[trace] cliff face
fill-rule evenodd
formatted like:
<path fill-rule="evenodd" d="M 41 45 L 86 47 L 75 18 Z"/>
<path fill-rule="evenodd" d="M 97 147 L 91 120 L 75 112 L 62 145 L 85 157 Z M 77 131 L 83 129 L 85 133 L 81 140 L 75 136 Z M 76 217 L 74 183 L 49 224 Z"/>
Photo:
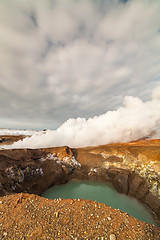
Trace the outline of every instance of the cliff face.
<path fill-rule="evenodd" d="M 8 145 L 20 140 L 22 140 L 27 136 L 21 135 L 13 135 L 15 136 L 11 135 L 0 135 L 0 145 L 5 145 L 3 144 Z"/>
<path fill-rule="evenodd" d="M 160 229 L 156 227 L 137 220 L 123 212 L 109 207 L 103 204 L 88 200 L 73 200 L 69 199 L 65 200 L 60 199 L 50 200 L 34 195 L 26 194 L 18 194 L 0 197 L 0 239 L 42 239 L 69 239 L 67 240 L 74 239 L 76 240 L 81 239 L 96 239 L 103 240 L 107 239 L 114 240 L 123 240 L 127 239 L 135 240 L 139 239 L 144 240 L 150 239 L 151 240 L 160 239 Z"/>
<path fill-rule="evenodd" d="M 67 147 L 62 147 L 43 149 L 24 149 L 0 150 L 0 195 L 2 196 L 13 193 L 22 192 L 32 193 L 40 195 L 41 194 L 52 185 L 64 183 L 72 179 L 91 180 L 101 180 L 112 184 L 119 192 L 136 198 L 150 208 L 155 215 L 157 222 L 160 221 L 160 140 L 145 140 L 124 144 L 112 144 L 103 146 L 74 149 Z"/>

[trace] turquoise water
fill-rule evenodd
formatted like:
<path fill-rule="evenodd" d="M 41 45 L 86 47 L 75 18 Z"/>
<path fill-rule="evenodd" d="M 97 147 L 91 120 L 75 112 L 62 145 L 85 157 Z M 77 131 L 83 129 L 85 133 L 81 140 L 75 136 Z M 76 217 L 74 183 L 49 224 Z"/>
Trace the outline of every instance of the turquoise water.
<path fill-rule="evenodd" d="M 63 198 L 64 199 L 85 199 L 96 200 L 97 202 L 104 203 L 109 206 L 114 208 L 119 209 L 140 220 L 151 224 L 155 224 L 156 225 L 154 220 L 152 216 L 148 210 L 141 204 L 136 200 L 128 197 L 119 193 L 109 186 L 103 183 L 97 182 L 72 181 L 72 182 L 67 183 L 62 185 L 54 186 L 45 191 L 42 196 L 51 199 Z"/>

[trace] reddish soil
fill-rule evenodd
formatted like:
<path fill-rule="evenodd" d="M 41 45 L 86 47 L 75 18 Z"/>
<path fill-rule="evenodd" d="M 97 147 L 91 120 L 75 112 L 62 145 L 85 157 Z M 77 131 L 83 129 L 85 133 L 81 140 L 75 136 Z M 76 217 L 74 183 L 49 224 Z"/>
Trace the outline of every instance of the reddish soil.
<path fill-rule="evenodd" d="M 58 240 L 59 239 L 86 239 L 90 240 L 97 239 L 102 240 L 106 239 L 115 240 L 136 239 L 143 240 L 156 240 L 160 239 L 160 228 L 145 223 L 135 219 L 123 212 L 109 207 L 103 204 L 88 200 L 73 200 L 69 199 L 65 200 L 60 199 L 54 200 L 49 200 L 38 196 L 21 193 L 21 194 L 10 195 L 0 198 L 0 239 L 54 239 Z"/>

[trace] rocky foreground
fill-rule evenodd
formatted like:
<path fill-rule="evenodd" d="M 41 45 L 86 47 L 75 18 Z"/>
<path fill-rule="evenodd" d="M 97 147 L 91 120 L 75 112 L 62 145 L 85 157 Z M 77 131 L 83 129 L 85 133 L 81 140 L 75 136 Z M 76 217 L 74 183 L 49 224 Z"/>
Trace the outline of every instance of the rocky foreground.
<path fill-rule="evenodd" d="M 0 196 L 2 196 L 0 201 L 1 213 L 0 224 L 2 224 L 1 237 L 5 237 L 5 239 L 48 239 L 79 239 L 117 239 L 160 239 L 160 229 L 148 224 L 143 223 L 117 210 L 108 207 L 102 204 L 84 200 L 60 200 L 56 201 L 43 199 L 37 196 L 25 194 L 17 195 L 9 195 L 21 192 L 40 195 L 52 185 L 64 183 L 73 179 L 103 181 L 112 184 L 119 192 L 133 197 L 137 199 L 151 210 L 158 224 L 160 223 L 160 140 L 143 140 L 124 144 L 111 144 L 102 146 L 82 148 L 57 147 L 42 149 L 0 149 Z"/>
<path fill-rule="evenodd" d="M 137 220 L 123 212 L 109 207 L 103 204 L 88 200 L 73 200 L 69 199 L 65 200 L 60 199 L 54 200 L 49 200 L 35 195 L 23 194 L 15 194 L 0 198 L 0 239 L 54 239 L 68 239 L 81 239 L 118 240 L 130 239 L 148 240 L 146 239 L 155 240 L 160 239 L 160 230 L 156 227 Z"/>

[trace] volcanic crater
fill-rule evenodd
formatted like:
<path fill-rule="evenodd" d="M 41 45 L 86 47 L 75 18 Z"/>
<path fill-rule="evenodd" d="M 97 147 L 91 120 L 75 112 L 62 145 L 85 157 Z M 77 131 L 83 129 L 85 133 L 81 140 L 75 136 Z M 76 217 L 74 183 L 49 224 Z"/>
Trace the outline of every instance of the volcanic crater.
<path fill-rule="evenodd" d="M 0 149 L 0 210 L 1 214 L 0 223 L 0 237 L 7 239 L 48 239 L 79 239 L 139 239 L 160 239 L 160 228 L 140 221 L 120 211 L 89 200 L 49 200 L 39 197 L 45 190 L 54 185 L 62 184 L 75 179 L 79 180 L 102 181 L 111 184 L 118 192 L 135 198 L 151 210 L 158 225 L 160 222 L 160 139 L 150 140 L 149 139 L 126 143 L 109 144 L 101 146 L 81 148 L 57 147 L 38 149 Z M 112 218 L 112 221 L 104 220 L 105 224 L 103 224 L 103 219 Z M 76 225 L 78 215 L 81 223 Z M 90 214 L 95 214 L 94 219 L 90 219 Z M 103 208 L 103 214 L 98 211 Z M 23 139 L 22 135 L 16 140 Z"/>

